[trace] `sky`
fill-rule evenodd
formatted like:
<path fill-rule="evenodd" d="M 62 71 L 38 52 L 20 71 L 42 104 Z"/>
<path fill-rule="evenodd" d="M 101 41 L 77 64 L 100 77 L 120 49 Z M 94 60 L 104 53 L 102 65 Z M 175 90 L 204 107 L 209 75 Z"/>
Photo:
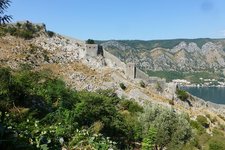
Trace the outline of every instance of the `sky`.
<path fill-rule="evenodd" d="M 136 39 L 143 40 L 168 39 L 187 38 L 225 38 L 225 0 L 62 0 L 11 0 L 12 2 L 6 13 L 13 16 L 13 22 L 28 20 L 35 23 L 45 23 L 48 29 L 61 34 L 84 40 L 91 38 L 97 40 L 106 40 L 115 39 L 132 40 Z"/>

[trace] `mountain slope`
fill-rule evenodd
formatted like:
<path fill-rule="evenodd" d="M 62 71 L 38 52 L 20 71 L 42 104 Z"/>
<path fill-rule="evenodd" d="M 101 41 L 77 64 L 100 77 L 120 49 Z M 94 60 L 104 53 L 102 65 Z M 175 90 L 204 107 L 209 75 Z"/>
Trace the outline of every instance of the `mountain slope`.
<path fill-rule="evenodd" d="M 95 57 L 89 56 L 84 54 L 85 46 L 85 42 L 76 39 L 70 38 L 56 34 L 49 35 L 49 31 L 46 31 L 45 26 L 35 25 L 29 25 L 29 31 L 26 25 L 16 25 L 18 24 L 5 27 L 0 30 L 3 33 L 0 37 L 0 67 L 9 67 L 16 70 L 21 69 L 40 70 L 49 71 L 65 81 L 68 86 L 74 89 L 79 90 L 95 91 L 101 89 L 112 89 L 120 98 L 134 99 L 141 104 L 148 102 L 162 105 L 168 107 L 173 107 L 170 103 L 172 99 L 174 99 L 175 109 L 186 112 L 192 115 L 201 114 L 210 111 L 210 113 L 225 114 L 223 106 L 217 106 L 219 109 L 209 108 L 209 103 L 199 100 L 192 99 L 192 106 L 195 108 L 191 111 L 188 109 L 192 108 L 185 102 L 180 101 L 176 96 L 174 86 L 173 84 L 166 84 L 164 91 L 160 91 L 156 84 L 147 84 L 143 87 L 140 80 L 136 79 L 134 80 L 130 79 L 125 75 L 125 71 L 118 66 L 111 65 L 109 64 L 114 64 L 100 55 Z M 158 68 L 165 68 L 165 63 L 169 69 L 178 62 L 182 62 L 184 65 L 188 64 L 191 50 L 193 50 L 193 44 L 186 45 L 181 43 L 180 46 L 184 49 L 180 49 L 178 45 L 172 49 L 156 48 L 150 51 L 144 50 L 137 50 L 140 52 L 137 52 L 129 46 L 125 46 L 117 41 L 110 41 L 108 44 L 123 50 L 125 52 L 124 55 L 128 56 L 127 60 L 135 60 L 140 67 L 142 63 L 151 69 L 149 63 Z M 209 46 L 215 47 L 215 57 L 220 58 L 221 48 L 213 43 L 208 43 Z M 201 50 L 205 53 L 208 53 L 207 45 L 203 45 Z M 126 86 L 125 90 L 121 88 L 121 82 Z M 151 62 L 142 62 L 146 59 Z M 32 34 L 26 32 L 30 31 L 31 27 Z M 206 59 L 210 60 L 214 58 L 209 57 Z M 152 58 L 157 58 L 159 59 L 152 60 Z M 221 60 L 221 65 L 223 61 Z"/>
<path fill-rule="evenodd" d="M 106 49 L 118 57 L 125 62 L 135 62 L 141 68 L 145 71 L 151 70 L 158 71 L 182 71 L 186 72 L 205 71 L 212 71 L 216 72 L 221 73 L 225 67 L 225 39 L 177 39 L 175 40 L 155 40 L 151 41 L 127 40 L 121 40 L 115 41 L 117 40 L 107 41 L 97 41 Z"/>

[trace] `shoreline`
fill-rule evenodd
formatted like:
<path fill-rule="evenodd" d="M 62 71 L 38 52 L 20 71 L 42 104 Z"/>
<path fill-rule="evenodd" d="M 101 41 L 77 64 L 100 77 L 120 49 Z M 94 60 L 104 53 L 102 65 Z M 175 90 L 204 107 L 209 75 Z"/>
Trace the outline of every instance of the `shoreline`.
<path fill-rule="evenodd" d="M 208 88 L 216 87 L 219 88 L 225 88 L 225 85 L 209 85 L 211 86 L 205 85 L 200 85 L 193 84 L 189 85 L 180 85 L 180 87 L 188 87 L 186 88 L 191 87 L 192 87 L 203 88 L 201 87 Z"/>

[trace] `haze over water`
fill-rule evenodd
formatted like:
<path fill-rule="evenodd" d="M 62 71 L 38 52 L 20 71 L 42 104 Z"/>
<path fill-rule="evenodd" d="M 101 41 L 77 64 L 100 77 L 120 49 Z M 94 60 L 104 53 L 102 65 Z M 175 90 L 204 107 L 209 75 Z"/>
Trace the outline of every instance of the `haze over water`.
<path fill-rule="evenodd" d="M 225 104 L 225 87 L 184 87 L 183 89 L 187 91 L 193 95 L 203 99 L 207 101 L 208 101 L 219 104 Z"/>

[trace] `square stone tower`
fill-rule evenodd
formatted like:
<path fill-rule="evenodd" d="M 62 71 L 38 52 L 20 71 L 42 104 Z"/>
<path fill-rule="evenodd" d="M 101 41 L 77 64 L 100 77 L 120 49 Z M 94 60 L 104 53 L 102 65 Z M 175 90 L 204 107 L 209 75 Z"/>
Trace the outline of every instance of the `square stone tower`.
<path fill-rule="evenodd" d="M 85 51 L 86 49 L 86 56 L 90 56 L 95 57 L 98 55 L 98 44 L 86 44 Z"/>
<path fill-rule="evenodd" d="M 129 63 L 126 65 L 126 69 L 125 74 L 128 78 L 133 79 L 137 78 L 136 77 L 136 64 L 134 63 Z"/>

